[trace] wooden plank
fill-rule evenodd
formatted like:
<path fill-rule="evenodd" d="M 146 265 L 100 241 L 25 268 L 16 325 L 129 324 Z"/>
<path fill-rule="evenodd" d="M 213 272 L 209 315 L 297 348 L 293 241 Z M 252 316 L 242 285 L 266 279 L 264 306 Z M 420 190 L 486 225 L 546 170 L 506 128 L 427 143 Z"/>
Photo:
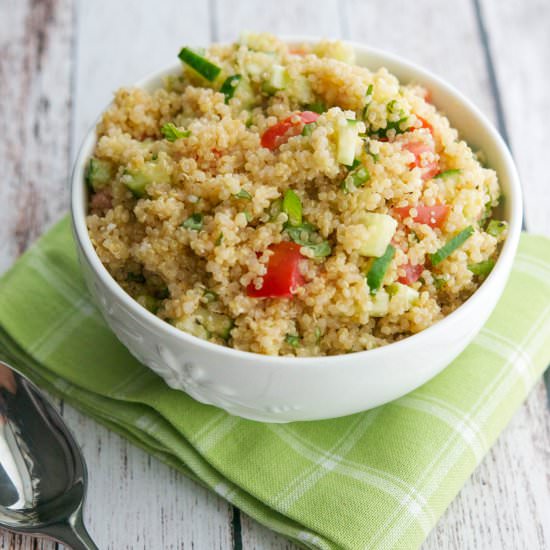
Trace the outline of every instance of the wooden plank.
<path fill-rule="evenodd" d="M 45 2 L 12 0 L 0 3 L 0 125 L 0 164 L 2 171 L 0 182 L 0 219 L 0 271 L 4 271 L 15 259 L 67 206 L 67 178 L 69 154 L 69 133 L 71 104 L 70 95 L 73 12 L 70 0 L 52 0 Z M 19 550 L 54 550 L 58 545 L 50 541 L 37 541 L 31 537 L 12 534 L 2 530 L 0 534 L 0 548 Z"/>
<path fill-rule="evenodd" d="M 0 164 L 2 168 L 0 214 L 0 272 L 5 270 L 22 251 L 43 231 L 44 227 L 67 208 L 68 129 L 70 122 L 70 71 L 72 28 L 72 12 L 70 0 L 55 0 L 40 2 L 10 0 L 0 3 L 0 120 Z"/>
<path fill-rule="evenodd" d="M 231 520 L 232 508 L 225 501 L 152 458 L 126 441 L 70 408 L 66 408 L 64 416 L 82 444 L 89 471 L 90 487 L 86 510 L 87 523 L 99 546 L 106 549 L 161 548 L 232 548 Z M 207 3 L 193 3 L 176 0 L 157 2 L 150 0 L 140 3 L 138 10 L 132 0 L 117 1 L 97 0 L 93 3 L 80 0 L 78 4 L 77 63 L 75 91 L 74 153 L 85 133 L 109 101 L 114 90 L 123 85 L 130 85 L 147 74 L 177 61 L 177 53 L 183 44 L 204 44 L 209 42 L 209 15 Z"/>
<path fill-rule="evenodd" d="M 550 91 L 550 79 L 548 73 L 550 62 L 550 35 L 548 31 L 550 19 L 550 4 L 545 0 L 511 0 L 505 3 L 494 0 L 482 0 L 481 11 L 485 18 L 497 79 L 501 93 L 511 144 L 523 184 L 529 230 L 550 235 L 550 217 L 547 212 L 550 201 L 550 191 L 546 150 L 546 122 L 550 116 L 550 105 L 548 98 Z"/>

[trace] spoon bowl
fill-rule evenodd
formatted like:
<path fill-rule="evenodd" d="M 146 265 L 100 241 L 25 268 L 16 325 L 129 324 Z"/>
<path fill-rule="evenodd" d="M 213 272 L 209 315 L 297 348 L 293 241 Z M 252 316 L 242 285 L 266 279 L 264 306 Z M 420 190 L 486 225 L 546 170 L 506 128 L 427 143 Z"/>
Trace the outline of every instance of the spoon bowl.
<path fill-rule="evenodd" d="M 86 466 L 79 447 L 60 416 L 52 405 L 30 381 L 6 363 L 0 361 L 0 526 L 12 531 L 48 536 L 77 550 L 93 550 L 97 548 L 85 529 L 82 518 L 82 510 L 87 484 Z"/>

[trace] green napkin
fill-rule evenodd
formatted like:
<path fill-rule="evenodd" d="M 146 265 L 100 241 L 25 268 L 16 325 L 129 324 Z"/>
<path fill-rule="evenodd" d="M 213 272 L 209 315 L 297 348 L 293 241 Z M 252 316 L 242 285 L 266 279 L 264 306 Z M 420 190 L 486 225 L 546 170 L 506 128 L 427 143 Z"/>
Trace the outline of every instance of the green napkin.
<path fill-rule="evenodd" d="M 381 549 L 418 547 L 525 397 L 550 360 L 550 240 L 524 234 L 508 287 L 488 323 L 468 349 L 436 378 L 405 397 L 374 410 L 334 420 L 276 425 L 262 424 L 233 417 L 214 407 L 199 404 L 183 393 L 169 389 L 160 378 L 137 362 L 110 332 L 89 297 L 81 278 L 68 221 L 64 219 L 31 248 L 0 281 L 0 355 L 14 364 L 39 385 L 59 395 L 78 408 L 216 492 L 264 524 L 309 548 Z"/>

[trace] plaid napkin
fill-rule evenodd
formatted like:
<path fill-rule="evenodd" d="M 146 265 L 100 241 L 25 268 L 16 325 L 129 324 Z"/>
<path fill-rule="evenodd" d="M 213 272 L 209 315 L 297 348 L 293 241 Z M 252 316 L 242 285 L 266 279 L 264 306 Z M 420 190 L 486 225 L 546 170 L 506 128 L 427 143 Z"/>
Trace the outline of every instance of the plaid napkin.
<path fill-rule="evenodd" d="M 308 548 L 335 549 L 407 549 L 419 546 L 526 396 L 550 360 L 550 239 L 524 234 L 508 287 L 491 319 L 468 349 L 439 376 L 405 397 L 374 410 L 334 420 L 276 425 L 262 424 L 233 417 L 216 408 L 197 403 L 185 394 L 169 389 L 160 378 L 137 362 L 110 332 L 89 297 L 81 280 L 68 221 L 64 219 L 31 248 L 0 281 L 0 355 L 14 364 L 39 385 L 56 394 L 167 463 L 218 493 L 254 518 Z"/>

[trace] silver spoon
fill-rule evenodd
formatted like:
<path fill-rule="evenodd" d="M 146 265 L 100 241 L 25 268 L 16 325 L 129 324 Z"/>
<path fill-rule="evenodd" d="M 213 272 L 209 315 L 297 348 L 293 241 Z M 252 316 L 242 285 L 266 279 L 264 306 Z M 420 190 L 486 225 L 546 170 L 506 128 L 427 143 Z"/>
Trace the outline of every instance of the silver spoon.
<path fill-rule="evenodd" d="M 76 550 L 98 550 L 83 525 L 82 512 L 87 482 L 86 467 L 78 446 L 59 415 L 34 384 L 8 365 L 0 361 L 0 526 L 16 532 L 48 536 Z"/>

